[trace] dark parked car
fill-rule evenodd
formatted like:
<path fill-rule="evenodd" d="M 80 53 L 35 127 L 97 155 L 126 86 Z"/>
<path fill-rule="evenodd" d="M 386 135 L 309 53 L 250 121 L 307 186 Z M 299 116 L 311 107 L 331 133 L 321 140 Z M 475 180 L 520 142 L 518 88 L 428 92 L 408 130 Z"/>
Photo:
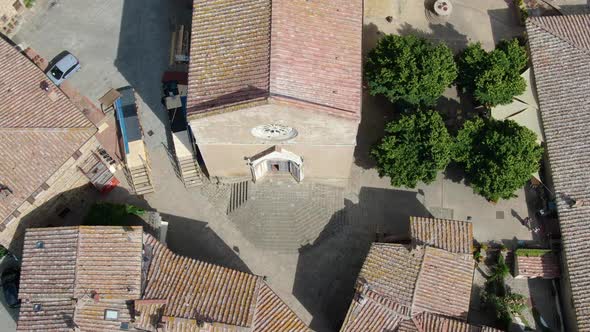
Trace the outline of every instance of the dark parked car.
<path fill-rule="evenodd" d="M 5 300 L 6 303 L 12 308 L 19 306 L 20 302 L 18 298 L 18 293 L 20 276 L 20 272 L 18 268 L 6 268 L 0 276 L 0 280 L 1 282 Z"/>

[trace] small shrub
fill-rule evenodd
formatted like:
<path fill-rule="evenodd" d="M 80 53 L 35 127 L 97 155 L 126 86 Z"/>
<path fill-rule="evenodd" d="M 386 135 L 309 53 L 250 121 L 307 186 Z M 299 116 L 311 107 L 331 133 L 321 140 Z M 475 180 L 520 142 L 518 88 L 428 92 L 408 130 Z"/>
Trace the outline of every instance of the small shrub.
<path fill-rule="evenodd" d="M 36 0 L 24 0 L 24 3 L 27 8 L 29 8 L 33 7 L 33 4 L 34 6 Z"/>
<path fill-rule="evenodd" d="M 517 314 L 521 314 L 526 307 L 526 299 L 523 295 L 510 292 L 506 290 L 506 286 L 504 280 L 509 273 L 509 269 L 502 255 L 498 255 L 497 262 L 492 269 L 492 275 L 486 281 L 484 289 L 481 295 L 482 302 L 489 308 L 493 310 L 500 325 L 503 329 L 508 329 L 512 321 L 512 317 Z"/>
<path fill-rule="evenodd" d="M 517 249 L 515 253 L 516 256 L 537 257 L 541 257 L 548 254 L 550 254 L 553 252 L 549 249 Z"/>
<path fill-rule="evenodd" d="M 483 261 L 483 257 L 481 251 L 482 247 L 481 246 L 477 246 L 473 253 L 473 257 L 474 259 L 477 263 L 481 263 Z"/>
<path fill-rule="evenodd" d="M 0 258 L 2 258 L 6 256 L 9 252 L 5 247 L 0 245 Z"/>

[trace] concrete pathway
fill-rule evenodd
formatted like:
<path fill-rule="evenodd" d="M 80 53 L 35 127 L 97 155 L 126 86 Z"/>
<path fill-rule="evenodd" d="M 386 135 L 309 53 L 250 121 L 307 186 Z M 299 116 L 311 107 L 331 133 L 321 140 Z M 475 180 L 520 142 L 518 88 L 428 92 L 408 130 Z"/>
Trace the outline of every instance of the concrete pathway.
<path fill-rule="evenodd" d="M 524 28 L 519 25 L 515 10 L 508 1 L 494 0 L 480 0 L 476 1 L 464 0 L 451 0 L 453 7 L 453 12 L 445 24 L 433 24 L 426 15 L 425 3 L 432 1 L 410 0 L 365 0 L 365 26 L 366 36 L 370 37 L 365 39 L 365 45 L 369 46 L 378 40 L 377 33 L 416 34 L 438 41 L 443 41 L 456 51 L 464 47 L 469 42 L 480 41 L 485 49 L 491 49 L 498 41 L 521 34 Z M 392 23 L 387 22 L 386 16 L 392 16 Z"/>

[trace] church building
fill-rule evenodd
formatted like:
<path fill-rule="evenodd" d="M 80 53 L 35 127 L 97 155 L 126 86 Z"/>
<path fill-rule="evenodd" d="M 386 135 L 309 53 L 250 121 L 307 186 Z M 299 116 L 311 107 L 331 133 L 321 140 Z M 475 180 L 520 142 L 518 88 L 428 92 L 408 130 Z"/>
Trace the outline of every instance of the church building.
<path fill-rule="evenodd" d="M 273 172 L 290 174 L 298 181 L 309 179 L 349 179 L 361 111 L 362 87 L 362 48 L 363 0 L 194 0 L 189 70 L 187 114 L 194 139 L 210 177 L 227 178 L 251 177 L 256 181 Z"/>

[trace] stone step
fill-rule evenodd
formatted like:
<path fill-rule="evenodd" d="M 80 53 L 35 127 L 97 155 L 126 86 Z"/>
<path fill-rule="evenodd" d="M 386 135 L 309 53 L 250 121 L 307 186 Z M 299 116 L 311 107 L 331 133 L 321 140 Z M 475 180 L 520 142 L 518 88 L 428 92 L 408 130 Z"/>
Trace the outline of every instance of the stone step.
<path fill-rule="evenodd" d="M 244 204 L 248 199 L 248 181 L 242 181 L 244 182 L 232 183 L 231 188 L 230 198 L 228 206 L 227 214 L 229 214 Z"/>
<path fill-rule="evenodd" d="M 200 168 L 196 159 L 190 157 L 188 158 L 183 158 L 178 160 L 179 167 L 182 178 L 186 188 L 188 188 L 202 185 L 203 183 L 202 178 L 202 174 Z"/>

